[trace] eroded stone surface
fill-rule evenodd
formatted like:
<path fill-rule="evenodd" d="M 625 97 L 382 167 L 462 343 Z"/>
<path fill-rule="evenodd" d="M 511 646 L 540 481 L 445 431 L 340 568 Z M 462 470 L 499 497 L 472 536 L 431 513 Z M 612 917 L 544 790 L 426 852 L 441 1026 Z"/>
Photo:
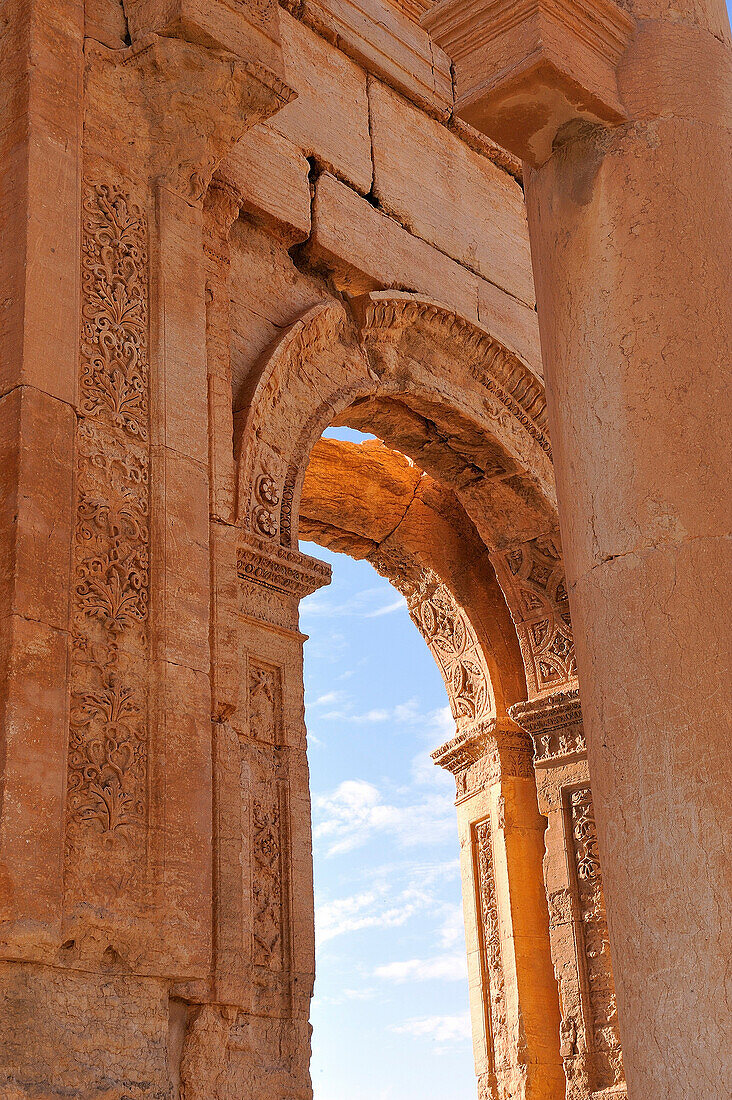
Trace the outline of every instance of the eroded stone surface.
<path fill-rule="evenodd" d="M 561 469 L 575 469 L 577 498 L 562 514 L 570 583 L 565 576 L 525 218 L 516 163 L 457 120 L 448 58 L 416 24 L 418 0 L 311 0 L 286 6 L 206 0 L 5 0 L 0 9 L 0 222 L 4 245 L 0 257 L 0 1092 L 5 1100 L 310 1100 L 308 1020 L 314 975 L 312 852 L 298 601 L 329 581 L 329 568 L 299 551 L 299 535 L 372 562 L 399 590 L 445 681 L 457 732 L 435 755 L 456 777 L 475 1060 L 480 1100 L 563 1100 L 616 1099 L 624 1084 L 603 897 L 619 975 L 643 974 L 644 958 L 623 937 L 623 898 L 676 826 L 691 834 L 724 756 L 695 757 L 688 738 L 661 755 L 651 714 L 686 730 L 675 691 L 660 692 L 644 639 L 679 622 L 702 667 L 718 672 L 722 642 L 698 624 L 725 606 L 717 550 L 725 535 L 721 452 L 708 447 L 691 495 L 687 469 L 646 435 L 669 403 L 677 375 L 656 386 L 657 342 L 639 313 L 632 333 L 617 324 L 630 259 L 641 266 L 633 225 L 642 223 L 648 171 L 658 170 L 661 126 L 711 125 L 722 101 L 721 80 L 706 99 L 680 92 L 682 123 L 653 120 L 666 80 L 652 26 L 634 48 L 655 76 L 645 88 L 627 57 L 619 81 L 646 127 L 615 138 L 580 136 L 602 167 L 603 195 L 569 148 L 530 181 L 535 242 L 552 256 L 537 280 L 550 352 L 567 367 L 553 376 L 554 401 L 574 410 L 555 438 Z M 645 764 L 653 785 L 684 791 L 683 808 L 636 799 L 618 811 L 643 840 L 620 866 L 609 802 Z M 694 903 L 717 904 L 708 871 L 723 864 L 721 812 L 688 884 L 680 943 L 694 951 Z M 585 691 L 594 802 L 590 802 L 583 735 L 573 717 L 579 655 L 594 675 Z M 711 348 L 718 331 L 698 304 L 672 362 L 694 362 L 701 332 Z M 641 377 L 622 427 L 611 432 L 608 410 L 635 353 Z M 711 425 L 721 399 L 702 368 L 681 386 Z M 627 646 L 641 654 L 633 675 L 647 687 L 641 734 L 631 720 Z M 380 440 L 362 447 L 320 439 L 331 423 L 367 430 Z M 617 254 L 614 283 L 591 247 L 594 216 Z M 676 1004 L 657 980 L 628 986 L 633 1020 L 649 987 L 659 1005 Z M 679 639 L 663 655 L 666 683 L 687 681 Z M 703 728 L 713 744 L 725 682 L 718 681 Z M 673 157 L 662 194 L 671 207 L 683 190 Z M 590 353 L 603 367 L 575 394 L 575 375 Z M 720 1010 L 702 1032 L 711 1049 L 726 1024 Z M 678 425 L 678 454 L 694 448 L 691 422 Z M 688 270 L 680 249 L 675 286 L 661 295 L 672 299 Z M 558 211 L 582 231 L 555 233 Z M 704 1052 L 694 1049 L 688 1063 L 702 1080 Z M 706 1073 L 722 1096 L 724 1065 Z M 601 875 L 595 841 L 615 865 Z M 636 1075 L 642 1040 L 631 1032 Z M 570 719 L 551 724 L 569 698 Z M 602 683 L 613 681 L 612 714 Z"/>

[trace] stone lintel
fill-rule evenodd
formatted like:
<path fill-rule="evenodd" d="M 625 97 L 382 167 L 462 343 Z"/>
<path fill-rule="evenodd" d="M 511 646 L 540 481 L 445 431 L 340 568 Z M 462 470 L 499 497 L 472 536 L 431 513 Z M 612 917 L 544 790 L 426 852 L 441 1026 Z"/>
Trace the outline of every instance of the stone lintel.
<path fill-rule="evenodd" d="M 512 719 L 531 735 L 535 748 L 534 763 L 537 768 L 546 767 L 576 759 L 586 759 L 586 750 L 579 690 L 576 688 L 514 705 L 508 709 Z"/>
<path fill-rule="evenodd" d="M 540 166 L 551 156 L 556 140 L 567 125 L 583 122 L 614 127 L 628 118 L 619 95 L 616 72 L 620 60 L 634 34 L 635 22 L 611 0 L 443 0 L 422 17 L 422 24 L 453 59 L 456 84 L 455 114 L 534 167 Z"/>
<path fill-rule="evenodd" d="M 255 584 L 262 588 L 300 599 L 330 583 L 331 570 L 329 565 L 301 552 L 288 549 L 246 532 L 241 532 L 237 547 L 237 573 L 241 581 Z"/>

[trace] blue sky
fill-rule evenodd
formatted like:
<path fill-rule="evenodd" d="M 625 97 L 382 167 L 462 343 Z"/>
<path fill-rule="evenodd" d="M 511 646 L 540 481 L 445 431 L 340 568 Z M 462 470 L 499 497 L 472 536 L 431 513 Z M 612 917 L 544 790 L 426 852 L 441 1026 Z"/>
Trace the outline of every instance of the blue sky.
<path fill-rule="evenodd" d="M 455 733 L 441 677 L 399 594 L 368 565 L 304 542 L 300 548 L 332 564 L 333 583 L 301 603 L 301 629 L 310 636 L 305 648 L 306 710 L 313 810 L 317 945 L 312 1074 L 316 1100 L 471 1100 L 475 1096 L 458 863 L 458 847 L 453 778 L 433 765 L 428 752 Z M 329 430 L 327 434 L 354 437 L 355 433 Z"/>

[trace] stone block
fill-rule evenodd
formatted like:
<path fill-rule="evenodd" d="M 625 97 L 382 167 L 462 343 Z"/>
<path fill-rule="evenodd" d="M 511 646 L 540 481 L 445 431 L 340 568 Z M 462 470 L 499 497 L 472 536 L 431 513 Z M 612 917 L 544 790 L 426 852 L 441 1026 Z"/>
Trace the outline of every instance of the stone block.
<path fill-rule="evenodd" d="M 261 4 L 251 0 L 240 0 L 234 7 L 219 0 L 123 0 L 129 28 L 133 42 L 141 41 L 152 33 L 178 37 L 208 47 L 223 49 L 245 59 L 265 66 L 278 76 L 282 76 L 282 56 L 279 38 L 278 6 L 275 0 L 265 0 Z"/>
<path fill-rule="evenodd" d="M 309 163 L 297 146 L 265 124 L 259 124 L 247 132 L 234 147 L 219 171 L 224 180 L 235 190 L 244 209 L 254 217 L 275 230 L 283 239 L 288 247 L 307 239 L 310 231 L 310 208 Z"/>
<path fill-rule="evenodd" d="M 430 119 L 386 86 L 372 79 L 369 84 L 374 167 L 374 195 L 382 208 L 414 233 L 478 274 L 533 307 L 535 300 L 524 196 L 517 182 L 434 120 Z"/>
<path fill-rule="evenodd" d="M 68 727 L 68 635 L 41 623 L 35 623 L 16 615 L 3 619 L 0 625 L 0 756 L 3 765 L 0 828 L 0 949 L 31 958 L 59 938 L 62 912 L 62 869 L 64 845 L 64 807 L 66 783 L 66 750 Z"/>
<path fill-rule="evenodd" d="M 51 1100 L 70 1095 L 81 1097 L 125 1097 L 129 1100 L 149 1100 L 169 1095 L 170 1071 L 167 1063 L 169 1015 L 167 983 L 160 979 L 142 979 L 112 970 L 104 975 L 10 963 L 0 965 L 0 1095 L 6 1100 L 30 1096 Z"/>
<path fill-rule="evenodd" d="M 424 294 L 469 320 L 481 323 L 498 340 L 530 363 L 527 357 L 535 354 L 536 314 L 532 309 L 494 286 L 490 296 L 497 301 L 494 311 L 484 307 L 482 317 L 477 304 L 491 285 L 408 231 L 331 176 L 324 173 L 317 181 L 313 217 L 313 230 L 306 249 L 312 261 L 329 269 L 339 289 L 353 296 L 388 287 Z"/>
<path fill-rule="evenodd" d="M 366 74 L 345 55 L 286 12 L 281 11 L 281 35 L 288 84 L 297 92 L 297 99 L 288 104 L 271 119 L 271 128 L 294 143 L 305 156 L 312 156 L 324 167 L 351 183 L 359 192 L 368 193 L 372 180 L 371 147 L 369 131 Z"/>
<path fill-rule="evenodd" d="M 70 598 L 70 555 L 73 519 L 74 442 L 76 419 L 72 407 L 30 387 L 19 387 L 0 399 L 0 614 L 16 613 L 60 630 L 67 630 Z"/>
<path fill-rule="evenodd" d="M 211 635 L 213 689 L 213 716 L 219 719 L 228 717 L 237 709 L 239 682 L 241 676 L 237 622 L 238 592 L 238 580 L 236 568 L 236 551 L 237 529 L 230 525 L 213 521 L 210 526 L 212 593 L 212 612 Z"/>
<path fill-rule="evenodd" d="M 157 580 L 152 592 L 152 628 L 159 657 L 207 673 L 210 666 L 209 633 L 210 566 L 209 550 L 208 479 L 206 467 L 187 458 L 170 449 L 152 448 L 153 504 L 152 541 Z"/>
<path fill-rule="evenodd" d="M 153 276 L 158 293 L 152 297 L 158 308 L 152 324 L 152 391 L 156 398 L 151 405 L 151 440 L 154 445 L 166 446 L 202 464 L 208 463 L 208 402 L 204 260 L 202 242 L 201 211 L 162 185 L 157 191 L 156 212 L 156 228 L 158 236 L 157 263 Z"/>
<path fill-rule="evenodd" d="M 413 20 L 385 0 L 304 0 L 303 19 L 335 43 L 368 72 L 372 73 L 401 92 L 416 103 L 439 117 L 447 118 L 452 110 L 453 92 L 450 59 Z"/>
<path fill-rule="evenodd" d="M 0 352 L 0 394 L 25 383 L 73 405 L 75 399 L 78 341 L 78 243 L 79 175 L 78 152 L 73 142 L 63 143 L 38 127 L 5 157 L 2 170 L 0 197 L 0 223 L 3 235 L 3 248 L 0 260 Z"/>
<path fill-rule="evenodd" d="M 211 913 L 212 879 L 212 737 L 210 681 L 208 675 L 167 661 L 157 661 L 154 672 L 158 709 L 151 762 L 151 789 L 154 795 L 153 817 L 160 823 L 152 842 L 160 870 L 159 888 L 162 897 L 163 913 L 158 926 L 161 933 L 162 965 L 171 966 L 177 978 L 204 978 L 210 973 L 212 940 Z"/>
<path fill-rule="evenodd" d="M 544 373 L 540 344 L 538 320 L 536 310 L 515 299 L 493 283 L 481 278 L 477 283 L 478 313 L 478 322 L 500 341 L 517 353 L 538 378 L 543 379 Z"/>

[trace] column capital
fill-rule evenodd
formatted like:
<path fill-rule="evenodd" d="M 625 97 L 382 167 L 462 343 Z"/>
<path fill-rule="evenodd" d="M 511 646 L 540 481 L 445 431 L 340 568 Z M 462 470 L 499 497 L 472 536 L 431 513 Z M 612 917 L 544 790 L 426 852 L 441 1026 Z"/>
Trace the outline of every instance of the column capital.
<path fill-rule="evenodd" d="M 538 168 L 551 156 L 559 130 L 574 122 L 614 126 L 628 118 L 618 92 L 616 69 L 634 33 L 635 21 L 612 0 L 454 0 L 442 0 L 424 15 L 421 22 L 436 42 L 452 57 L 456 78 L 456 114 L 531 165 Z"/>
<path fill-rule="evenodd" d="M 518 703 L 509 708 L 509 714 L 516 724 L 531 735 L 535 748 L 534 763 L 536 769 L 587 757 L 579 690 L 575 688 L 526 702 Z"/>
<path fill-rule="evenodd" d="M 431 753 L 434 762 L 452 773 L 456 781 L 458 803 L 506 776 L 533 778 L 532 749 L 531 741 L 524 732 L 507 717 L 489 719 L 466 726 L 454 737 Z"/>
<path fill-rule="evenodd" d="M 156 180 L 191 203 L 200 203 L 215 171 L 228 152 L 250 126 L 275 113 L 296 95 L 279 74 L 256 59 L 243 57 L 233 52 L 183 39 L 152 33 L 125 51 L 110 50 L 94 42 L 86 46 L 88 97 L 93 107 L 94 128 L 88 134 L 89 151 L 118 166 L 120 171 L 143 182 Z"/>
<path fill-rule="evenodd" d="M 249 534 L 241 533 L 237 549 L 237 569 L 239 578 L 246 582 L 252 582 L 265 588 L 301 598 L 330 583 L 331 570 L 329 565 L 301 552 L 287 549 Z"/>

